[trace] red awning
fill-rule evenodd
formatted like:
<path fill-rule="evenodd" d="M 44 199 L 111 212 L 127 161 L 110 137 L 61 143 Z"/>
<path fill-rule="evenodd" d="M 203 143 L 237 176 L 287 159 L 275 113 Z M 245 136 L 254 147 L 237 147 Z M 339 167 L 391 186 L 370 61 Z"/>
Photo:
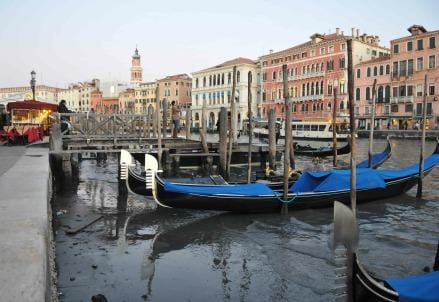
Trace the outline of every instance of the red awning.
<path fill-rule="evenodd" d="M 58 108 L 58 104 L 48 103 L 39 101 L 29 100 L 23 100 L 25 101 L 21 101 L 11 102 L 7 104 L 7 111 L 10 112 L 14 109 L 23 109 L 46 110 L 50 110 L 53 112 L 57 112 Z"/>

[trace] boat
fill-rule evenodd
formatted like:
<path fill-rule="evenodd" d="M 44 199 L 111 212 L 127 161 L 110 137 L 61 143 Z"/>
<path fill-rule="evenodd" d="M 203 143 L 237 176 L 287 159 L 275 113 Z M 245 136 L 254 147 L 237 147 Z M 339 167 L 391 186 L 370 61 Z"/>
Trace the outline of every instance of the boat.
<path fill-rule="evenodd" d="M 297 155 L 315 157 L 321 157 L 332 156 L 334 152 L 332 147 L 326 147 L 314 148 L 309 145 L 305 146 L 299 145 L 296 141 L 294 144 L 294 154 Z M 347 144 L 337 149 L 337 155 L 341 155 L 350 153 L 351 148 L 349 142 Z"/>
<path fill-rule="evenodd" d="M 162 177 L 156 168 L 156 161 L 151 155 L 148 160 L 152 165 L 144 165 L 150 178 L 146 182 L 151 185 L 153 196 L 157 204 L 165 207 L 240 212 L 278 212 L 285 202 L 290 210 L 327 207 L 332 206 L 334 200 L 338 200 L 346 204 L 350 202 L 350 170 L 345 169 L 322 171 L 308 171 L 303 173 L 289 189 L 286 200 L 282 199 L 283 194 L 275 191 L 265 184 L 257 183 L 243 184 L 207 185 L 174 183 Z M 359 203 L 387 198 L 399 195 L 412 188 L 418 181 L 419 163 L 407 167 L 398 169 L 379 169 L 363 168 L 357 169 L 357 199 Z M 439 162 L 439 145 L 437 145 L 434 153 L 424 160 L 424 175 L 428 174 Z"/>
<path fill-rule="evenodd" d="M 122 173 L 127 183 L 128 190 L 133 194 L 151 196 L 152 192 L 151 189 L 146 189 L 145 172 L 135 168 L 136 166 L 136 161 L 140 162 L 140 158 L 144 158 L 141 162 L 145 163 L 145 153 L 131 153 L 125 150 L 121 150 L 121 161 L 120 161 Z M 219 175 L 212 175 L 205 177 L 197 177 L 193 176 L 184 178 L 172 178 L 167 180 L 177 183 L 208 184 L 211 185 L 224 185 L 229 184 Z M 268 185 L 272 190 L 277 191 L 283 190 L 284 183 L 283 180 L 283 175 L 273 175 L 265 176 L 262 178 L 257 176 L 256 182 Z M 379 153 L 374 154 L 372 158 L 372 168 L 376 168 L 386 161 L 391 155 L 391 145 L 388 139 L 386 149 Z M 293 185 L 299 175 L 293 175 L 289 181 L 289 187 Z M 364 160 L 357 165 L 357 167 L 365 168 L 368 164 L 368 160 Z"/>
<path fill-rule="evenodd" d="M 295 139 L 303 140 L 326 141 L 332 141 L 333 139 L 332 123 L 329 121 L 292 121 L 292 134 Z M 260 139 L 268 139 L 268 121 L 265 120 L 255 121 L 254 136 Z M 347 123 L 337 123 L 336 130 L 336 139 L 342 141 L 346 141 L 349 135 L 349 129 L 346 127 Z M 279 134 L 280 138 L 285 137 L 285 123 L 280 121 L 276 121 L 276 126 L 279 130 Z"/>
<path fill-rule="evenodd" d="M 338 300 L 343 299 L 347 301 L 375 301 L 373 302 L 421 301 L 428 302 L 439 301 L 439 243 L 432 272 L 417 276 L 412 276 L 400 278 L 388 278 L 384 280 L 379 279 L 371 275 L 361 264 L 357 250 L 357 246 L 359 239 L 359 231 L 355 216 L 350 208 L 336 201 L 334 205 L 334 240 L 333 246 L 334 250 L 340 243 L 344 248 L 346 252 L 344 259 L 346 260 L 345 266 L 336 269 L 340 275 L 335 277 L 342 281 L 346 280 L 345 285 L 338 289 Z M 345 273 L 341 273 L 344 269 Z"/>

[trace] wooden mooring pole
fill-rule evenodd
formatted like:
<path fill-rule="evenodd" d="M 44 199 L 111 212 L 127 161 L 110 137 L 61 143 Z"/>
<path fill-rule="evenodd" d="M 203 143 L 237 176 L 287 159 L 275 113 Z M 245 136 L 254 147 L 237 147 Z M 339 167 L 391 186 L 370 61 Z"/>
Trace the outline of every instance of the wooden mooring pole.
<path fill-rule="evenodd" d="M 227 177 L 227 119 L 228 121 L 227 112 L 227 108 L 223 107 L 221 107 L 219 117 L 219 162 L 220 160 L 219 168 L 219 174 L 225 178 Z"/>
<path fill-rule="evenodd" d="M 376 93 L 376 85 L 377 81 L 378 80 L 374 79 L 372 91 L 372 103 L 371 122 L 371 126 L 369 140 L 368 159 L 368 167 L 371 168 L 372 166 L 373 146 L 374 127 L 375 121 L 375 113 Z"/>
<path fill-rule="evenodd" d="M 291 109 L 288 92 L 288 77 L 287 66 L 285 63 L 282 67 L 283 81 L 283 94 L 285 102 L 284 107 L 285 105 L 285 140 L 284 163 L 284 181 L 283 190 L 284 188 L 283 197 L 284 201 L 282 206 L 281 213 L 286 214 L 288 213 L 288 205 L 287 201 L 288 197 L 288 191 L 290 172 L 290 153 L 292 132 L 291 119 Z"/>
<path fill-rule="evenodd" d="M 230 119 L 229 134 L 228 149 L 227 170 L 227 179 L 231 178 L 230 177 L 231 160 L 232 156 L 232 149 L 234 140 L 235 126 L 235 100 L 236 78 L 236 66 L 234 66 L 233 69 L 233 75 L 232 90 L 230 98 Z"/>
<path fill-rule="evenodd" d="M 420 198 L 422 197 L 423 181 L 424 158 L 425 146 L 426 116 L 426 111 L 427 113 L 426 107 L 427 85 L 427 75 L 425 75 L 424 80 L 423 102 L 422 113 L 422 128 L 421 149 L 420 154 L 419 173 L 417 191 L 417 197 Z"/>
<path fill-rule="evenodd" d="M 186 138 L 187 140 L 191 139 L 191 109 L 190 107 L 186 105 L 186 114 L 185 118 L 186 128 Z"/>
<path fill-rule="evenodd" d="M 250 70 L 248 73 L 248 92 L 247 90 L 248 98 L 248 117 L 249 125 L 248 123 L 249 130 L 248 137 L 249 135 L 248 150 L 248 165 L 247 178 L 247 182 L 250 183 L 251 182 L 252 164 L 252 143 L 253 123 L 252 118 L 253 120 L 252 109 L 252 96 L 251 92 L 252 78 L 252 73 Z"/>
<path fill-rule="evenodd" d="M 269 111 L 268 119 L 269 135 L 268 133 L 269 139 L 269 167 L 272 171 L 276 169 L 276 118 L 275 111 L 272 107 Z"/>
<path fill-rule="evenodd" d="M 338 160 L 337 157 L 337 140 L 336 131 L 337 107 L 337 86 L 336 88 L 334 84 L 333 91 L 333 97 L 332 124 L 333 144 L 333 167 L 337 167 Z"/>
<path fill-rule="evenodd" d="M 158 164 L 160 170 L 162 167 L 162 146 L 161 131 L 160 122 L 161 124 L 160 117 L 160 101 L 157 102 L 156 114 L 157 142 L 157 152 Z M 157 88 L 157 94 L 156 94 L 158 97 L 158 85 Z"/>
<path fill-rule="evenodd" d="M 350 192 L 350 197 L 351 207 L 354 214 L 356 217 L 356 158 L 355 160 L 356 152 L 356 135 L 355 118 L 354 111 L 355 107 L 354 98 L 354 85 L 353 66 L 352 43 L 352 39 L 348 39 L 347 42 L 348 66 L 348 95 L 350 123 L 351 145 L 351 157 L 350 161 L 351 167 L 351 176 L 350 183 L 351 187 Z"/>
<path fill-rule="evenodd" d="M 162 104 L 163 116 L 162 125 L 163 123 L 163 138 L 166 138 L 167 136 L 167 115 L 168 103 L 166 99 L 164 99 Z"/>

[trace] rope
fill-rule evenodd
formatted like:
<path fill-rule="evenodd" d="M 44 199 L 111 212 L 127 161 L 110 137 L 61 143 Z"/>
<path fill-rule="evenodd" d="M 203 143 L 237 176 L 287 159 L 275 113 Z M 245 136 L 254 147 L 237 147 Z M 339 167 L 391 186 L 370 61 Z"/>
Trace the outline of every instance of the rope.
<path fill-rule="evenodd" d="M 276 195 L 276 197 L 280 202 L 288 204 L 294 201 L 298 196 L 298 194 L 295 194 L 291 199 L 287 199 L 285 200 L 280 197 L 278 196 L 280 195 Z"/>

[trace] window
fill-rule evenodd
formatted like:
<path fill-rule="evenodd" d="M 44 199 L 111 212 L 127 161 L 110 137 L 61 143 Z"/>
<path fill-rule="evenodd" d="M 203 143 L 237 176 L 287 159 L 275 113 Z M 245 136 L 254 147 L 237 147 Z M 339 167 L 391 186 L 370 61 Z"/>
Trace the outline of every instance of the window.
<path fill-rule="evenodd" d="M 374 76 L 377 76 L 378 73 L 378 69 L 376 65 L 374 68 L 374 73 L 373 71 Z"/>
<path fill-rule="evenodd" d="M 394 86 L 396 87 L 393 87 L 393 94 L 392 92 L 393 97 L 398 97 L 398 87 Z"/>
<path fill-rule="evenodd" d="M 407 61 L 400 61 L 399 64 L 400 70 L 399 75 L 402 76 L 406 76 L 407 66 Z"/>
<path fill-rule="evenodd" d="M 325 53 L 325 48 L 320 48 L 320 55 L 324 55 Z"/>
<path fill-rule="evenodd" d="M 334 51 L 334 46 L 329 46 L 328 53 L 333 53 Z"/>
<path fill-rule="evenodd" d="M 382 103 L 383 102 L 384 92 L 384 91 L 382 86 L 379 86 L 378 91 L 377 101 L 378 103 Z"/>
<path fill-rule="evenodd" d="M 398 66 L 398 62 L 393 62 L 393 75 L 394 77 L 398 76 L 398 69 L 399 71 Z"/>
<path fill-rule="evenodd" d="M 371 75 L 371 69 L 369 66 L 367 69 L 367 77 L 370 77 Z"/>
<path fill-rule="evenodd" d="M 386 67 L 386 75 L 389 74 L 390 74 L 390 65 L 387 64 Z"/>
<path fill-rule="evenodd" d="M 210 74 L 209 79 L 209 86 L 212 86 L 212 77 Z"/>
<path fill-rule="evenodd" d="M 382 64 L 379 68 L 379 75 L 383 75 L 384 73 L 384 67 Z"/>
<path fill-rule="evenodd" d="M 355 97 L 356 101 L 359 101 L 360 99 L 360 92 L 361 94 L 360 88 L 356 88 L 356 93 Z"/>
<path fill-rule="evenodd" d="M 407 88 L 407 96 L 413 96 L 413 87 L 412 85 L 408 85 Z"/>
<path fill-rule="evenodd" d="M 224 73 L 222 73 L 221 80 L 221 84 L 224 85 L 224 80 L 225 76 L 224 78 Z"/>
<path fill-rule="evenodd" d="M 175 95 L 178 96 L 178 89 L 175 90 Z"/>
<path fill-rule="evenodd" d="M 266 81 L 267 79 L 267 74 L 265 71 L 263 74 L 263 81 Z"/>
<path fill-rule="evenodd" d="M 431 56 L 429 56 L 429 67 L 430 69 L 435 68 L 435 56 L 433 55 Z"/>
<path fill-rule="evenodd" d="M 237 83 L 241 82 L 240 81 L 240 71 L 237 71 L 237 76 L 236 74 L 237 78 Z"/>
<path fill-rule="evenodd" d="M 371 99 L 370 95 L 370 91 L 371 91 L 370 87 L 366 87 L 366 100 L 370 100 Z"/>
<path fill-rule="evenodd" d="M 418 96 L 422 96 L 423 94 L 423 86 L 422 84 L 418 84 L 416 87 L 416 95 Z"/>
<path fill-rule="evenodd" d="M 397 113 L 398 111 L 398 105 L 391 105 L 391 112 L 393 113 Z"/>
<path fill-rule="evenodd" d="M 428 115 L 432 115 L 432 103 L 430 102 L 425 105 L 427 105 L 426 112 L 427 110 L 426 114 Z"/>
<path fill-rule="evenodd" d="M 406 96 L 406 87 L 405 85 L 401 85 L 400 87 L 399 85 L 399 96 Z"/>
<path fill-rule="evenodd" d="M 339 63 L 340 67 L 341 68 L 345 68 L 345 58 L 341 58 Z"/>
<path fill-rule="evenodd" d="M 429 85 L 429 95 L 431 96 L 435 94 L 435 87 L 434 83 L 430 84 Z"/>
<path fill-rule="evenodd" d="M 421 39 L 419 40 L 417 40 L 417 50 L 423 50 L 423 40 Z"/>
<path fill-rule="evenodd" d="M 273 71 L 272 74 L 272 79 L 273 81 L 276 80 L 276 73 L 277 75 L 276 71 Z"/>
<path fill-rule="evenodd" d="M 357 69 L 357 74 L 356 72 L 357 78 L 360 78 L 361 74 L 361 70 L 359 69 Z"/>
<path fill-rule="evenodd" d="M 413 43 L 414 42 L 410 41 L 408 42 L 407 43 L 407 51 L 412 51 L 413 49 Z"/>
<path fill-rule="evenodd" d="M 399 52 L 399 45 L 397 44 L 396 43 L 393 47 L 393 52 L 396 54 L 400 53 Z"/>
<path fill-rule="evenodd" d="M 391 89 L 389 85 L 388 84 L 385 88 L 385 99 L 384 99 L 386 103 L 389 103 L 390 101 L 390 93 Z"/>
<path fill-rule="evenodd" d="M 328 94 L 331 95 L 332 93 L 332 87 L 333 89 L 332 84 L 328 84 Z"/>
<path fill-rule="evenodd" d="M 407 72 L 408 76 L 414 75 L 413 74 L 413 59 L 409 59 L 407 62 L 408 66 Z"/>
<path fill-rule="evenodd" d="M 423 58 L 421 57 L 419 58 L 417 58 L 417 71 L 419 71 L 423 69 Z"/>
<path fill-rule="evenodd" d="M 405 112 L 413 112 L 413 104 L 405 104 Z"/>
<path fill-rule="evenodd" d="M 231 74 L 229 71 L 228 76 L 228 84 L 231 84 Z"/>
<path fill-rule="evenodd" d="M 377 55 L 377 51 L 376 50 L 372 50 L 372 56 L 376 56 Z"/>
<path fill-rule="evenodd" d="M 416 106 L 416 114 L 418 115 L 422 115 L 422 111 L 423 105 L 422 103 L 417 103 Z"/>
<path fill-rule="evenodd" d="M 435 48 L 435 37 L 430 37 L 429 40 L 429 48 L 431 49 Z"/>
<path fill-rule="evenodd" d="M 345 51 L 346 49 L 346 44 L 344 43 L 340 45 L 342 46 L 341 47 L 342 51 Z"/>

